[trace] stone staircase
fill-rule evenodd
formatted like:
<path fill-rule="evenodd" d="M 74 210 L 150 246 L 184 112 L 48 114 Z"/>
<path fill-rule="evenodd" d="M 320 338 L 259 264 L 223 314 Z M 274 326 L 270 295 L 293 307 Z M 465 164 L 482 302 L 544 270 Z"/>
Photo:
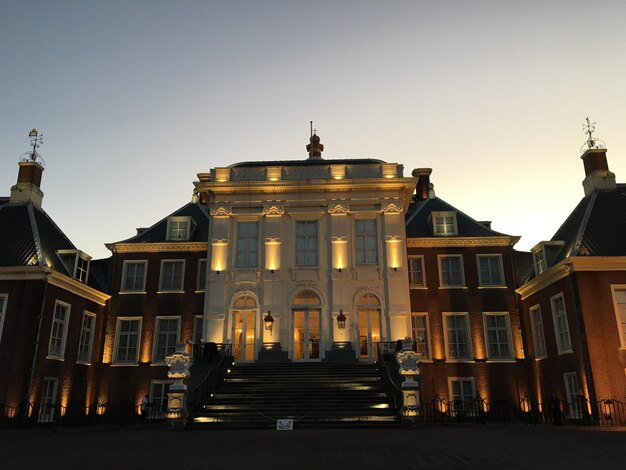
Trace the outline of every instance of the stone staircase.
<path fill-rule="evenodd" d="M 212 392 L 211 396 L 204 397 L 191 420 L 191 427 L 198 428 L 275 428 L 277 419 L 293 418 L 294 428 L 345 427 L 395 427 L 399 425 L 396 408 L 391 395 L 380 378 L 377 364 L 355 363 L 293 363 L 265 364 L 261 363 L 237 364 L 230 367 L 230 371 Z"/>

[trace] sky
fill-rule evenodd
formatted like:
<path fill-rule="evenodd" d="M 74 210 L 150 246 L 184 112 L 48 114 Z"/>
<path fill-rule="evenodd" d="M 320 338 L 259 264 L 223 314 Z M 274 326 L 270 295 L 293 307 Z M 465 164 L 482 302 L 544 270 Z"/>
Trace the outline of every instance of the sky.
<path fill-rule="evenodd" d="M 491 220 L 494 230 L 522 237 L 516 248 L 526 250 L 552 235 L 583 196 L 581 149 L 586 139 L 581 126 L 586 116 L 596 123 L 596 136 L 606 142 L 610 170 L 626 183 L 626 28 L 626 1 L 377 1 L 359 0 L 276 1 L 44 0 L 0 0 L 0 196 L 8 196 L 17 176 L 19 155 L 29 150 L 28 131 L 35 127 L 45 136 L 40 152 L 45 161 L 43 207 L 78 248 L 97 258 L 110 255 L 104 244 L 134 236 L 135 228 L 149 226 L 190 201 L 197 173 L 242 161 L 305 159 L 311 119 L 325 147 L 324 158 L 375 158 L 403 164 L 407 177 L 414 168 L 431 167 L 436 195 L 477 220 Z"/>

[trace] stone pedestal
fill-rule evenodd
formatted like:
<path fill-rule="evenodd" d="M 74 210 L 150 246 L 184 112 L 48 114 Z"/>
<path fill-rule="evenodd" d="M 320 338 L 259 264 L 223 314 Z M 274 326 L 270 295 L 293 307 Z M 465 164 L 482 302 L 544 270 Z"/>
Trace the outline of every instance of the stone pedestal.
<path fill-rule="evenodd" d="M 175 353 L 165 358 L 167 365 L 171 368 L 168 372 L 168 378 L 174 379 L 174 382 L 170 385 L 168 395 L 168 403 L 166 417 L 170 422 L 172 429 L 177 430 L 185 429 L 188 415 L 187 406 L 187 387 L 184 381 L 190 376 L 189 369 L 192 363 L 192 358 L 190 354 L 186 352 L 185 343 L 177 343 Z"/>
<path fill-rule="evenodd" d="M 424 423 L 423 419 L 421 403 L 420 384 L 421 380 L 419 379 L 420 371 L 418 365 L 418 353 L 412 350 L 412 342 L 408 339 L 402 342 L 403 351 L 396 353 L 396 359 L 399 365 L 399 373 L 406 379 L 402 384 L 402 389 L 403 405 L 400 411 L 402 427 L 411 428 L 422 427 Z"/>

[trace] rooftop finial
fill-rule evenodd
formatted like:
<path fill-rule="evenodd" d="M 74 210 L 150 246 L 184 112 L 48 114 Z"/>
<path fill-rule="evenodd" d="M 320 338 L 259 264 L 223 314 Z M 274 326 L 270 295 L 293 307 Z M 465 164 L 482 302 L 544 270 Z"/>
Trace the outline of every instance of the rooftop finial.
<path fill-rule="evenodd" d="M 313 121 L 310 121 L 310 130 L 311 134 L 310 139 L 310 143 L 306 147 L 309 154 L 309 159 L 321 159 L 321 155 L 324 148 L 323 144 L 320 143 L 320 138 L 316 134 L 317 130 L 313 128 Z"/>
<path fill-rule="evenodd" d="M 37 130 L 33 128 L 28 135 L 30 139 L 30 145 L 32 146 L 32 150 L 21 155 L 20 161 L 25 162 L 34 162 L 39 164 L 43 167 L 44 162 L 41 156 L 37 151 L 37 148 L 39 148 L 43 142 L 43 134 L 39 134 Z"/>
<path fill-rule="evenodd" d="M 584 122 L 582 127 L 584 132 L 588 135 L 588 138 L 581 148 L 581 153 L 589 149 L 598 149 L 605 148 L 605 142 L 601 140 L 594 137 L 593 134 L 595 132 L 595 128 L 596 122 L 591 122 L 587 116 Z"/>

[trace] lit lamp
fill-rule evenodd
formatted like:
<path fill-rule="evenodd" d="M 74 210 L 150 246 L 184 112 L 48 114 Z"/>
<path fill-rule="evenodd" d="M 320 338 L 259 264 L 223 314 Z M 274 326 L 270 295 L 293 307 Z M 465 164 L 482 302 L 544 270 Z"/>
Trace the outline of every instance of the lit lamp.
<path fill-rule="evenodd" d="M 275 320 L 274 319 L 271 315 L 271 310 L 270 312 L 269 309 L 267 314 L 264 318 L 264 328 L 271 333 L 272 333 L 273 325 Z"/>
<path fill-rule="evenodd" d="M 343 311 L 341 308 L 338 316 L 337 317 L 337 323 L 338 329 L 345 329 L 346 323 L 346 317 L 343 313 Z"/>

